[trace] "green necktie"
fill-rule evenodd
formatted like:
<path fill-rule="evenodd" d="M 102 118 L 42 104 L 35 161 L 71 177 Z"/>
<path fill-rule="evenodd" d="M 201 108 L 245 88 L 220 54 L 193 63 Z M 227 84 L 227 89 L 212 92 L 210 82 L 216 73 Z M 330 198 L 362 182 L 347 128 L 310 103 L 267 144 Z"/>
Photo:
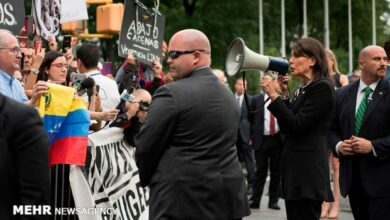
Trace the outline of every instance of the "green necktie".
<path fill-rule="evenodd" d="M 358 135 L 361 127 L 361 125 L 364 115 L 367 105 L 367 101 L 368 97 L 373 90 L 370 87 L 366 87 L 364 90 L 365 93 L 363 98 L 358 108 L 357 112 L 355 116 L 355 135 Z"/>

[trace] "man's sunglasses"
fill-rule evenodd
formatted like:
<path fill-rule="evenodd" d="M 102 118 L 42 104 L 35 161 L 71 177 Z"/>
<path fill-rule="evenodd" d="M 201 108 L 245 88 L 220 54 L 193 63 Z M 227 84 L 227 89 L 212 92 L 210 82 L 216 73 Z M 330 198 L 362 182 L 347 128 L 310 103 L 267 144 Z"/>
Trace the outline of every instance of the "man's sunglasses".
<path fill-rule="evenodd" d="M 136 98 L 131 94 L 126 94 L 122 93 L 121 98 L 122 99 L 128 102 L 133 103 L 139 103 L 139 109 L 142 111 L 148 111 L 150 104 L 148 102 L 144 101 L 140 100 L 142 101 L 135 101 Z"/>
<path fill-rule="evenodd" d="M 140 101 L 139 103 L 139 107 L 140 111 L 148 111 L 150 104 L 149 103 L 144 101 Z"/>
<path fill-rule="evenodd" d="M 207 52 L 204 50 L 189 50 L 185 51 L 171 50 L 172 51 L 168 51 L 168 53 L 167 53 L 170 58 L 175 59 L 182 55 L 187 54 L 191 54 L 197 52 Z"/>

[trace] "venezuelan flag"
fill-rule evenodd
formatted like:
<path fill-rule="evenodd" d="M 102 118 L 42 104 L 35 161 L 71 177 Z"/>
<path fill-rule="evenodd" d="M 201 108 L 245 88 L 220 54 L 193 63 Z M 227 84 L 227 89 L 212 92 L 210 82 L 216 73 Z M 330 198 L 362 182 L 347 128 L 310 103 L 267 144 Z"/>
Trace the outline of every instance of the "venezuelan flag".
<path fill-rule="evenodd" d="M 51 83 L 48 83 L 48 91 L 46 95 L 41 96 L 37 103 L 38 110 L 44 124 L 44 128 L 48 135 L 50 144 L 49 153 L 49 161 L 50 165 L 61 164 L 86 165 L 85 164 L 88 140 L 88 135 L 90 120 L 89 114 L 85 106 L 83 99 L 74 97 L 75 89 Z"/>

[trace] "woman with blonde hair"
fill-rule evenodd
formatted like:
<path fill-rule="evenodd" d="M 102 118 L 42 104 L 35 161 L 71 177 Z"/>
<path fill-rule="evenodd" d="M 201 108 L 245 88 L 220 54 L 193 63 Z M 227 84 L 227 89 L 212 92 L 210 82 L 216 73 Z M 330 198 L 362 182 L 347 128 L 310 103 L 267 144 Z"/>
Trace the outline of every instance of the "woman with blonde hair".
<path fill-rule="evenodd" d="M 339 173 L 339 168 L 340 166 L 338 158 L 331 153 L 330 154 L 330 158 L 332 169 L 333 191 L 334 203 L 323 202 L 322 206 L 321 217 L 322 218 L 337 219 L 340 209 L 339 201 L 340 199 Z M 336 89 L 342 86 L 348 85 L 349 82 L 347 76 L 343 74 L 340 74 L 336 57 L 330 49 L 326 49 L 325 51 L 327 59 L 328 65 L 328 72 L 329 78 L 333 84 L 335 89 Z"/>

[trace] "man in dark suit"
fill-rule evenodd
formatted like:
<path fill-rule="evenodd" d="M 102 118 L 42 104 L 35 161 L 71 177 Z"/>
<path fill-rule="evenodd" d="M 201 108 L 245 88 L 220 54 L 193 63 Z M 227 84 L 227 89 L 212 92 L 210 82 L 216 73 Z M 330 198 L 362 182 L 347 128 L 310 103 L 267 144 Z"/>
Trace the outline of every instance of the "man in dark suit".
<path fill-rule="evenodd" d="M 251 199 L 250 208 L 259 208 L 260 206 L 261 198 L 268 173 L 268 163 L 270 167 L 269 203 L 268 204 L 268 208 L 279 210 L 280 208 L 278 205 L 280 181 L 280 158 L 283 145 L 276 118 L 273 115 L 267 108 L 270 102 L 268 95 L 261 94 L 253 98 L 250 107 L 250 111 L 253 115 L 253 119 L 251 121 L 251 127 L 252 145 L 255 150 L 256 170 L 254 186 L 254 190 Z M 262 80 L 274 81 L 277 86 L 276 75 L 266 72 L 262 78 Z"/>
<path fill-rule="evenodd" d="M 210 68 L 211 60 L 211 47 L 208 39 L 202 32 L 192 29 L 187 29 L 178 32 L 172 36 L 169 44 L 168 61 L 170 68 L 170 72 L 175 82 L 162 86 L 156 91 L 146 119 L 139 133 L 135 138 L 136 154 L 136 159 L 139 170 L 141 185 L 150 187 L 150 196 L 149 217 L 151 219 L 240 219 L 250 213 L 245 192 L 245 183 L 235 148 L 239 119 L 239 109 L 232 93 L 223 85 L 217 79 Z"/>
<path fill-rule="evenodd" d="M 243 159 L 247 172 L 247 189 L 248 187 L 247 193 L 250 194 L 253 192 L 253 186 L 255 179 L 255 166 L 253 158 L 253 151 L 250 145 L 250 123 L 248 119 L 248 109 L 247 105 L 245 101 L 244 88 L 244 79 L 240 78 L 236 80 L 235 87 L 235 97 L 240 108 L 240 122 L 238 131 L 237 136 L 237 140 L 236 144 L 239 157 Z M 248 106 L 252 98 L 249 96 L 247 96 L 248 102 Z M 245 80 L 245 88 L 247 83 Z"/>
<path fill-rule="evenodd" d="M 354 83 L 340 89 L 336 90 L 336 109 L 329 137 L 329 143 L 335 155 L 340 157 L 340 185 L 341 193 L 344 197 L 348 195 L 353 213 L 355 219 L 390 219 L 390 134 L 390 86 L 388 81 L 383 79 L 386 73 L 386 63 L 387 57 L 383 48 L 378 46 L 368 46 L 359 52 L 359 66 L 362 72 L 362 78 Z"/>
<path fill-rule="evenodd" d="M 35 109 L 26 105 L 10 99 L 0 94 L 0 190 L 0 219 L 4 220 L 23 219 L 45 219 L 49 216 L 25 215 L 13 215 L 13 206 L 26 205 L 34 205 L 42 209 L 44 205 L 50 205 L 50 199 L 49 173 L 48 160 L 48 139 L 42 125 L 42 122 Z"/>

